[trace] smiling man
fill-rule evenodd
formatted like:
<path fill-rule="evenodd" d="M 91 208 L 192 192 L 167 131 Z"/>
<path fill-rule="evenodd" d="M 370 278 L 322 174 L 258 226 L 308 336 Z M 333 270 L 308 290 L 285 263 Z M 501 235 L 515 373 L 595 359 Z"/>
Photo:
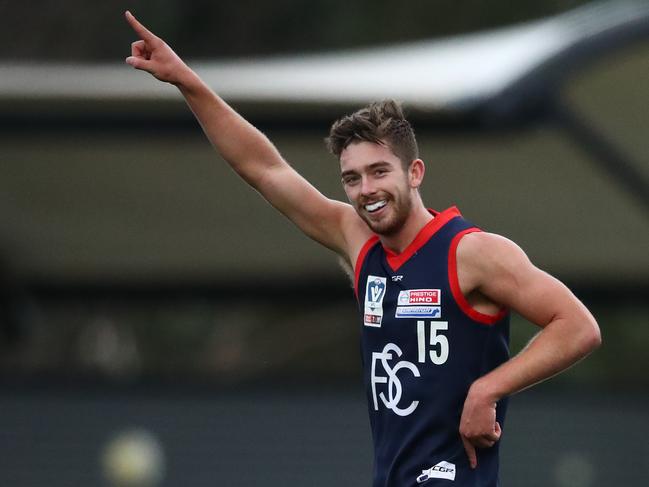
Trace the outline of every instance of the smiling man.
<path fill-rule="evenodd" d="M 456 207 L 439 212 L 425 207 L 419 192 L 426 166 L 419 156 L 414 133 L 397 102 L 389 101 L 373 104 L 335 122 L 327 140 L 329 148 L 339 159 L 343 186 L 350 204 L 328 199 L 297 173 L 281 156 L 272 143 L 221 99 L 162 41 L 127 12 L 126 19 L 141 39 L 133 43 L 127 63 L 179 88 L 215 149 L 238 174 L 311 238 L 338 253 L 352 266 L 362 325 L 362 351 L 365 383 L 375 454 L 373 487 L 436 486 L 498 486 L 498 452 L 508 396 L 565 370 L 600 345 L 600 331 L 592 315 L 563 284 L 534 266 L 518 246 L 503 237 L 483 232 L 463 218 Z M 540 332 L 519 355 L 508 358 L 509 309 L 517 312 L 540 327 Z"/>

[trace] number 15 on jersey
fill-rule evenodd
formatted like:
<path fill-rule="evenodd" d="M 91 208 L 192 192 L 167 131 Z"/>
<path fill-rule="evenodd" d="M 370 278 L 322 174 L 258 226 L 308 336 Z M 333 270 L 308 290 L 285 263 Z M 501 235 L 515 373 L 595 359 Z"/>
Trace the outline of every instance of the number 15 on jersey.
<path fill-rule="evenodd" d="M 431 347 L 426 355 L 427 348 L 426 333 L 426 322 L 418 319 L 417 324 L 418 350 L 418 363 L 425 363 L 427 354 L 434 365 L 442 365 L 447 361 L 449 353 L 449 345 L 448 338 L 439 332 L 448 330 L 448 321 L 430 321 L 428 343 Z"/>

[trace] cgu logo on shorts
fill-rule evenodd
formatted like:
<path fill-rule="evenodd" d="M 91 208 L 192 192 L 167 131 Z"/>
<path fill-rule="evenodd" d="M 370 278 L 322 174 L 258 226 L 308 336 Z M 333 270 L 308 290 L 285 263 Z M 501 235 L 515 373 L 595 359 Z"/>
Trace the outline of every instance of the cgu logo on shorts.
<path fill-rule="evenodd" d="M 422 471 L 422 474 L 416 478 L 417 483 L 423 483 L 431 479 L 436 478 L 445 479 L 453 481 L 455 480 L 455 472 L 456 474 L 455 464 L 444 461 L 441 461 L 434 466 Z"/>
<path fill-rule="evenodd" d="M 417 407 L 420 401 L 412 401 L 406 408 L 398 406 L 402 398 L 403 388 L 402 384 L 397 374 L 401 369 L 408 369 L 414 377 L 420 377 L 420 373 L 416 365 L 406 360 L 401 360 L 395 363 L 389 363 L 402 355 L 402 351 L 396 344 L 388 343 L 384 347 L 382 352 L 372 352 L 371 377 L 371 385 L 373 397 L 373 402 L 375 411 L 379 411 L 379 406 L 378 399 L 380 399 L 384 406 L 392 411 L 399 416 L 409 416 Z M 377 384 L 387 384 L 386 389 L 387 395 L 381 391 L 377 396 Z M 387 375 L 377 375 L 377 361 L 381 364 L 383 369 Z"/>
<path fill-rule="evenodd" d="M 383 312 L 383 300 L 385 295 L 387 279 L 384 277 L 380 277 L 369 275 L 367 281 L 366 286 L 364 312 L 364 326 L 380 327 L 382 322 Z"/>

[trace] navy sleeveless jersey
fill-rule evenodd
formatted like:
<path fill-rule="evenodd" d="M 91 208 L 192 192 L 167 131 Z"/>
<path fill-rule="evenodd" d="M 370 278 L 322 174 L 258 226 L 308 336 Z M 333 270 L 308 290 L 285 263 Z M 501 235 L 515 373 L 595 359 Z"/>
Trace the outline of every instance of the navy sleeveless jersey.
<path fill-rule="evenodd" d="M 493 316 L 480 313 L 470 306 L 460 291 L 456 269 L 456 247 L 466 233 L 481 231 L 463 218 L 457 208 L 453 207 L 440 213 L 431 210 L 435 218 L 426 225 L 403 253 L 396 255 L 383 248 L 377 237 L 371 238 L 362 249 L 356 264 L 355 284 L 362 320 L 362 353 L 364 376 L 374 448 L 374 487 L 445 486 L 459 487 L 498 486 L 498 443 L 492 448 L 478 450 L 478 468 L 471 470 L 459 433 L 459 422 L 465 398 L 471 383 L 508 359 L 509 317 L 506 309 Z M 497 405 L 497 419 L 503 427 L 506 408 L 506 399 Z"/>

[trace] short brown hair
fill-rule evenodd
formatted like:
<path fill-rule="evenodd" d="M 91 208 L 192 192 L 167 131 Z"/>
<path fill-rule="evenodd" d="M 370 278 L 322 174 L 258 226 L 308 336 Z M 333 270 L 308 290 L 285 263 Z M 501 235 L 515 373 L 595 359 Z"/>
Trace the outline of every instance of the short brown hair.
<path fill-rule="evenodd" d="M 325 140 L 328 150 L 339 158 L 343 150 L 352 143 L 364 141 L 382 144 L 386 144 L 402 162 L 406 169 L 412 161 L 419 158 L 418 147 L 412 127 L 405 117 L 401 105 L 394 100 L 385 100 L 380 102 L 375 102 L 349 115 L 344 116 L 332 124 L 329 135 Z"/>

